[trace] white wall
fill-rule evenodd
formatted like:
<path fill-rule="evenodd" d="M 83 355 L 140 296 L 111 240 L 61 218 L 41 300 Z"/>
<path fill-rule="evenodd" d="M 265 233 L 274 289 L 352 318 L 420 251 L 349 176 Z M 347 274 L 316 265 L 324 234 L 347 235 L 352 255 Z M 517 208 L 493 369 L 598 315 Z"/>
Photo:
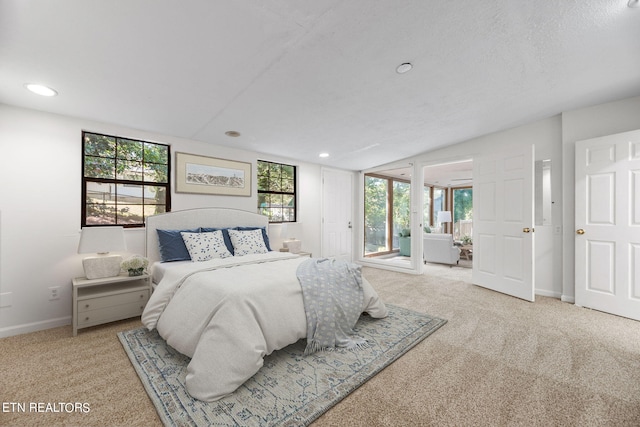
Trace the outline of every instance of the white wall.
<path fill-rule="evenodd" d="M 563 235 L 563 257 L 565 261 L 563 267 L 563 300 L 574 302 L 575 296 L 575 278 L 574 269 L 575 247 L 575 143 L 578 141 L 640 129 L 640 96 L 562 113 L 563 169 L 563 222 L 564 226 Z"/>
<path fill-rule="evenodd" d="M 561 168 L 562 164 L 561 115 L 553 117 L 515 128 L 476 138 L 465 142 L 425 153 L 405 160 L 415 164 L 417 168 L 414 172 L 414 176 L 418 176 L 417 172 L 425 166 L 470 159 L 486 153 L 509 150 L 510 147 L 535 145 L 535 160 L 551 159 L 551 181 L 553 202 L 552 209 L 552 224 L 561 224 L 562 212 L 562 180 Z M 536 281 L 536 293 L 549 296 L 560 297 L 562 290 L 562 268 L 561 259 L 556 254 L 562 254 L 562 236 L 553 232 L 552 225 L 548 226 L 536 226 L 536 259 L 537 263 L 536 272 L 540 279 Z M 389 165 L 381 168 L 392 167 Z"/>
<path fill-rule="evenodd" d="M 256 183 L 256 160 L 280 161 L 298 166 L 298 219 L 303 229 L 303 250 L 319 255 L 321 224 L 320 211 L 321 166 L 226 147 L 134 130 L 113 125 L 12 107 L 0 105 L 0 305 L 12 304 L 7 307 L 0 307 L 0 337 L 67 324 L 71 323 L 71 278 L 83 275 L 81 256 L 76 253 L 79 238 L 81 207 L 81 131 L 85 130 L 170 144 L 172 153 L 179 152 L 193 153 L 252 163 L 252 182 Z M 172 181 L 172 210 L 214 206 L 234 208 L 255 212 L 257 208 L 257 190 L 253 184 L 251 197 L 215 196 L 174 193 Z M 129 253 L 144 254 L 144 229 L 125 229 Z M 281 247 L 278 224 L 270 227 L 273 249 Z M 60 286 L 60 298 L 50 302 L 48 287 Z"/>
<path fill-rule="evenodd" d="M 556 297 L 568 302 L 574 302 L 575 295 L 574 260 L 575 229 L 574 225 L 575 181 L 575 142 L 582 140 L 640 129 L 640 95 L 612 102 L 566 112 L 550 118 L 460 143 L 455 145 L 432 151 L 404 160 L 410 162 L 415 162 L 419 167 L 471 158 L 481 153 L 507 149 L 514 144 L 534 144 L 536 148 L 536 160 L 551 159 L 552 217 L 552 226 L 536 226 L 536 293 L 542 295 Z"/>

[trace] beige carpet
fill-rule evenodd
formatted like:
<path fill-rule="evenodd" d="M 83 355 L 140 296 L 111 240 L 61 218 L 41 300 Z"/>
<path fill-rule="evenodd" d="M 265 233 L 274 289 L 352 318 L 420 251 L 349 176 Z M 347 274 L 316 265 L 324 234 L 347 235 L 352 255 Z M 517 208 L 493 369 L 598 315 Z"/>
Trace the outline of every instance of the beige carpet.
<path fill-rule="evenodd" d="M 312 426 L 516 426 L 640 426 L 640 323 L 580 308 L 549 298 L 539 297 L 534 304 L 469 285 L 471 269 L 429 265 L 424 277 L 365 268 L 364 273 L 385 301 L 447 319 L 447 324 L 345 399 L 316 421 Z M 131 320 L 81 331 L 77 337 L 71 337 L 71 326 L 0 340 L 0 389 L 2 402 L 87 402 L 91 408 L 89 413 L 30 413 L 0 412 L 0 425 L 20 426 L 83 425 L 159 426 L 155 411 L 115 335 L 117 331 L 139 327 L 139 321 Z"/>

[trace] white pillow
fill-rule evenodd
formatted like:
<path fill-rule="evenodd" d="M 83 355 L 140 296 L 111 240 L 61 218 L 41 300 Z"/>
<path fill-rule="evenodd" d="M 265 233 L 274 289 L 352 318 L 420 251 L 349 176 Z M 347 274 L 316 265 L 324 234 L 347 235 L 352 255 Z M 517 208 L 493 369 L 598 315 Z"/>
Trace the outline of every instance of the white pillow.
<path fill-rule="evenodd" d="M 234 256 L 240 256 L 252 254 L 257 254 L 268 253 L 268 250 L 265 244 L 261 229 L 249 230 L 236 230 L 228 229 L 229 235 L 234 248 Z"/>
<path fill-rule="evenodd" d="M 222 231 L 218 230 L 219 231 L 197 233 L 185 232 L 180 233 L 187 249 L 193 262 L 205 261 L 216 258 L 225 258 L 233 256 L 226 247 Z"/>

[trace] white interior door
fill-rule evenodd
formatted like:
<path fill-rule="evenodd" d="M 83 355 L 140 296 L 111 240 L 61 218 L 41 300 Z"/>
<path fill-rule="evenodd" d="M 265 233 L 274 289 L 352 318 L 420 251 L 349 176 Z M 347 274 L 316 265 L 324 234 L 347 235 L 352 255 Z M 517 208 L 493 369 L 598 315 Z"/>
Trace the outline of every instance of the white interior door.
<path fill-rule="evenodd" d="M 353 218 L 352 213 L 353 193 L 352 195 L 353 177 L 349 172 L 327 169 L 323 169 L 322 174 L 322 219 L 322 257 L 330 257 L 352 261 L 352 224 Z"/>
<path fill-rule="evenodd" d="M 576 142 L 575 195 L 575 279 L 576 305 L 587 307 L 640 321 L 640 130 Z"/>
<path fill-rule="evenodd" d="M 511 153 L 505 152 L 473 159 L 473 210 L 474 214 L 473 239 L 473 254 L 474 258 L 472 280 L 474 284 L 530 301 L 534 301 L 534 235 L 533 231 L 534 211 L 534 164 L 533 147 L 529 146 Z"/>

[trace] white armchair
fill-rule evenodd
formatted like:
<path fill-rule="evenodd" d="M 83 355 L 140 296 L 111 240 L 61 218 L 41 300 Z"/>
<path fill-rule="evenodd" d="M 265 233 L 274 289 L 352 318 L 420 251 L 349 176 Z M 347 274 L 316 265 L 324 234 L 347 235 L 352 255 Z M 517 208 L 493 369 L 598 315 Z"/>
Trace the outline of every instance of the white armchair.
<path fill-rule="evenodd" d="M 453 236 L 450 234 L 445 234 L 425 233 L 423 236 L 423 254 L 424 262 L 440 263 L 452 265 L 457 264 L 460 258 L 460 249 L 453 244 Z"/>

